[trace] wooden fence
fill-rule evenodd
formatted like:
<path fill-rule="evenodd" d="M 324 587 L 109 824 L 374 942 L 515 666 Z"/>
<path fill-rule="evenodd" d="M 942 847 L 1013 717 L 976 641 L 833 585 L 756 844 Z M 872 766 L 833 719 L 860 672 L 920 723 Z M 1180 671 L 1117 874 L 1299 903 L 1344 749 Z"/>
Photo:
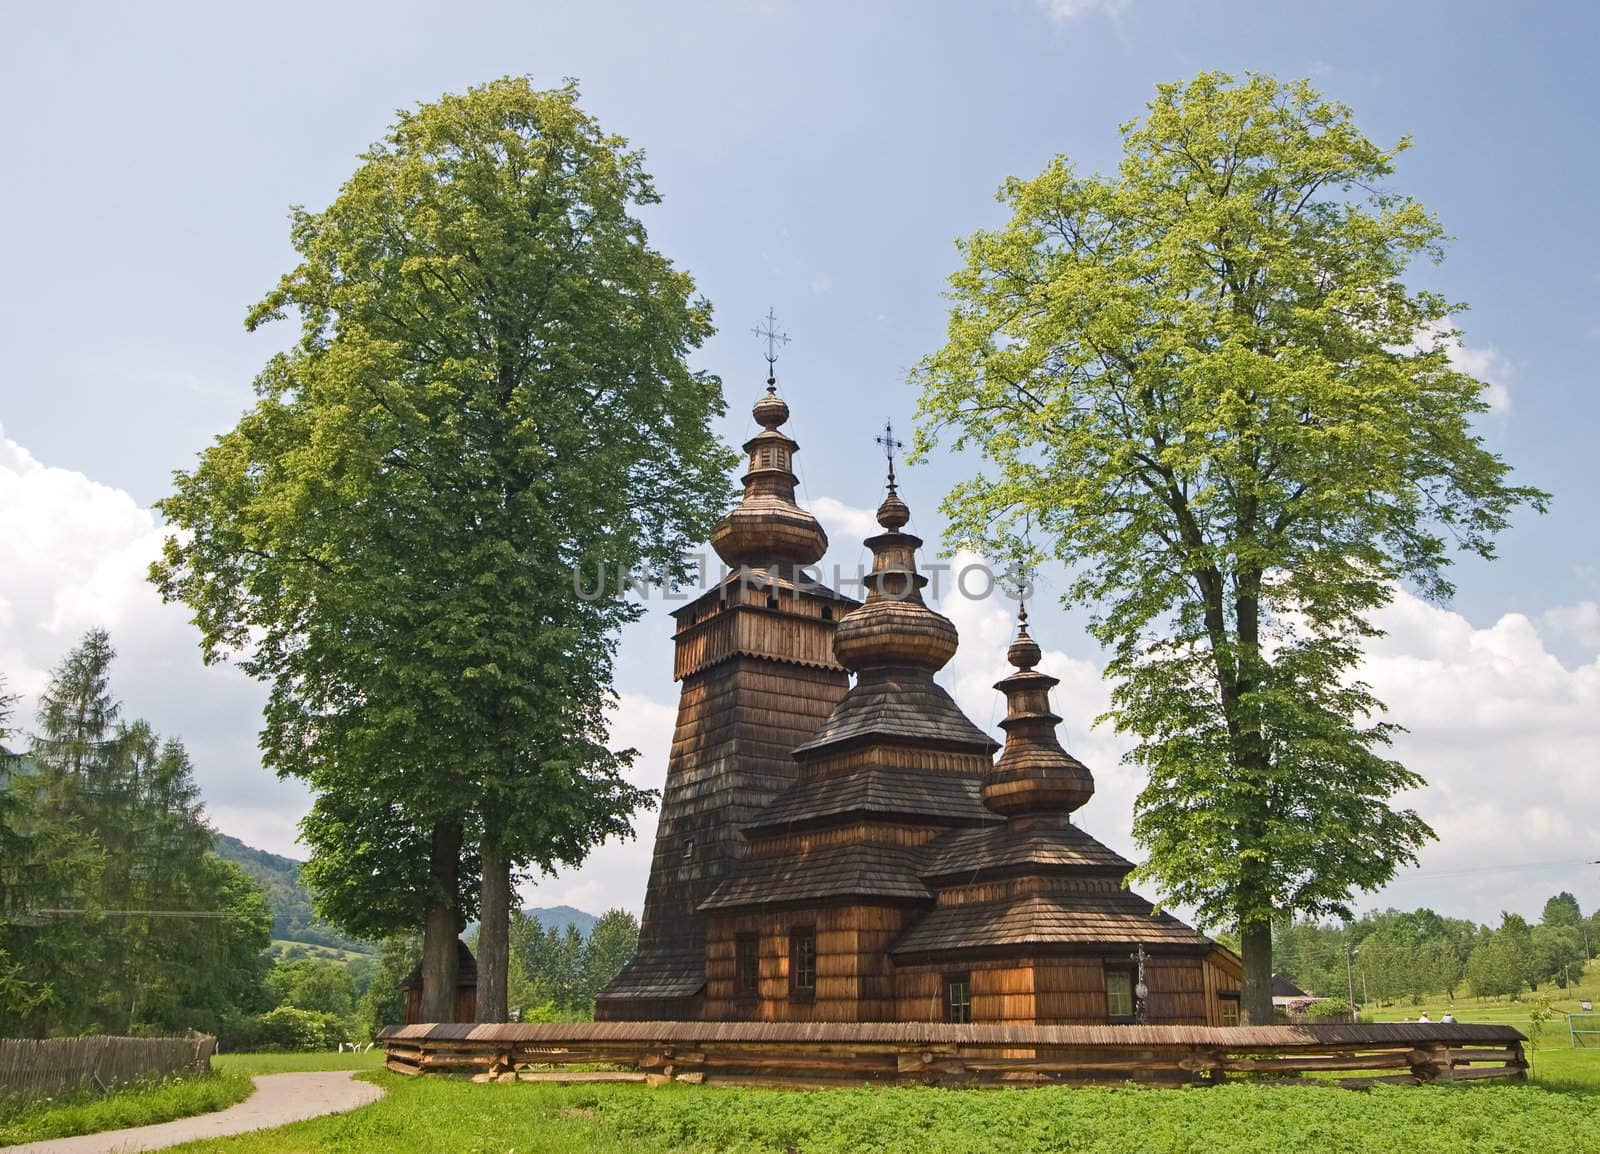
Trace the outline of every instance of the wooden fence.
<path fill-rule="evenodd" d="M 105 1089 L 134 1080 L 209 1070 L 216 1039 L 208 1035 L 191 1034 L 186 1036 L 156 1037 L 89 1036 L 40 1039 L 0 1039 L 0 1097 L 15 1095 L 34 1097 L 82 1089 Z"/>
<path fill-rule="evenodd" d="M 1235 1075 L 1301 1078 L 1308 1074 L 1351 1074 L 1334 1080 L 1349 1086 L 1526 1077 L 1522 1034 L 1509 1026 L 1427 1023 L 1242 1027 L 1156 1026 L 1017 1026 L 902 1023 L 598 1022 L 570 1024 L 424 1024 L 384 1029 L 387 1068 L 409 1075 L 440 1071 L 474 1071 L 478 1080 L 694 1082 L 711 1081 L 751 1085 L 822 1086 L 874 1082 L 946 1085 L 1115 1084 L 1132 1081 L 1161 1085 L 1219 1082 Z"/>

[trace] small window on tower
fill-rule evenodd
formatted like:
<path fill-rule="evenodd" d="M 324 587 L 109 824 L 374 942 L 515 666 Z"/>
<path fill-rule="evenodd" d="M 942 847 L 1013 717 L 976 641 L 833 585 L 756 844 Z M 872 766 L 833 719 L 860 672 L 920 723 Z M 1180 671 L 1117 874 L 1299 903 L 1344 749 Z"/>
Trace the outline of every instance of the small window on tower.
<path fill-rule="evenodd" d="M 825 605 L 821 607 L 821 616 L 822 620 L 829 621 L 833 620 L 833 611 L 831 606 Z"/>
<path fill-rule="evenodd" d="M 966 973 L 946 975 L 944 979 L 944 1000 L 945 1021 L 952 1023 L 971 1023 L 972 1016 L 970 975 Z"/>
<path fill-rule="evenodd" d="M 693 859 L 695 848 L 695 843 L 693 839 L 689 839 L 685 841 L 683 848 L 683 860 L 688 861 Z"/>
<path fill-rule="evenodd" d="M 759 936 L 755 932 L 738 933 L 736 938 L 735 995 L 743 997 L 756 997 L 759 991 Z"/>

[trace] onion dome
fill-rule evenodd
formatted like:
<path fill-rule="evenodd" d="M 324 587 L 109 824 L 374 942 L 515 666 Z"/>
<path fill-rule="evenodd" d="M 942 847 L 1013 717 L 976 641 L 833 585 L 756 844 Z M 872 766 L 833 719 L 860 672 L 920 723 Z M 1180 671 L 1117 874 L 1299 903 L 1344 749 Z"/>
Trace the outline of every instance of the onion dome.
<path fill-rule="evenodd" d="M 933 672 L 943 667 L 956 653 L 959 638 L 955 626 L 945 617 L 928 608 L 920 594 L 928 579 L 916 570 L 916 551 L 923 543 L 920 538 L 900 531 L 910 518 L 910 510 L 896 492 L 891 473 L 890 492 L 878 510 L 877 521 L 886 531 L 864 541 L 873 554 L 872 571 L 862 579 L 869 592 L 864 603 L 841 619 L 834 636 L 834 652 L 838 662 L 854 672 L 887 667 L 909 667 Z"/>
<path fill-rule="evenodd" d="M 751 410 L 762 430 L 742 446 L 749 455 L 749 468 L 742 480 L 745 490 L 742 500 L 714 527 L 710 544 L 728 566 L 764 566 L 775 563 L 809 565 L 821 559 L 827 548 L 827 536 L 815 517 L 795 503 L 796 478 L 790 467 L 798 444 L 778 430 L 791 415 L 788 406 L 778 395 L 770 377 L 766 393 Z"/>
<path fill-rule="evenodd" d="M 1081 807 L 1095 792 L 1092 773 L 1062 748 L 1055 730 L 1062 719 L 1051 711 L 1048 692 L 1060 681 L 1035 669 L 1042 655 L 1039 645 L 1028 633 L 1025 607 L 1019 610 L 1019 633 L 1008 649 L 1007 660 L 1018 670 L 994 685 L 1007 697 L 1007 717 L 999 723 L 1006 734 L 1005 745 L 997 762 L 986 776 L 981 793 L 987 808 L 1010 817 L 1048 813 L 1067 814 Z"/>

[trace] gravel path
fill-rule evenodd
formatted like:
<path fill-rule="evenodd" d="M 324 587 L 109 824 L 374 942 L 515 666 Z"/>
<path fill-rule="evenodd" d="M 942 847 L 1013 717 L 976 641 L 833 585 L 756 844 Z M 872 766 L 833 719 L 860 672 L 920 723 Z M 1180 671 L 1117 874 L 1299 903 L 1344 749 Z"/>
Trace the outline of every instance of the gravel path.
<path fill-rule="evenodd" d="M 126 1152 L 154 1150 L 192 1140 L 234 1135 L 323 1115 L 351 1110 L 381 1098 L 384 1091 L 369 1082 L 351 1080 L 355 1071 L 285 1073 L 254 1076 L 255 1092 L 243 1102 L 216 1112 L 153 1125 L 3 1147 L 4 1154 L 120 1154 Z"/>

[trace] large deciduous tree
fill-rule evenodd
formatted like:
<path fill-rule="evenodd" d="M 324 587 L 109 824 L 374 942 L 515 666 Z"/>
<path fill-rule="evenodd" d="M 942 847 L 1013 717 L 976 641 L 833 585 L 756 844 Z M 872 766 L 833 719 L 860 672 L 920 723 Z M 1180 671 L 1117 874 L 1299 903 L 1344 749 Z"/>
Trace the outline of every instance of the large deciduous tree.
<path fill-rule="evenodd" d="M 259 374 L 256 404 L 159 506 L 178 532 L 152 574 L 165 596 L 191 605 L 208 661 L 238 650 L 242 668 L 271 686 L 261 747 L 270 767 L 305 779 L 320 796 L 306 832 L 329 914 L 370 934 L 403 932 L 425 922 L 424 1014 L 448 1020 L 454 989 L 455 938 L 469 909 L 473 870 L 481 880 L 480 1017 L 504 1018 L 507 908 L 517 870 L 579 861 L 603 837 L 628 831 L 630 814 L 647 798 L 621 776 L 632 754 L 606 747 L 614 630 L 638 611 L 620 598 L 578 599 L 571 573 L 582 559 L 670 577 L 725 503 L 732 457 L 708 426 L 723 409 L 719 380 L 685 364 L 711 330 L 709 309 L 687 276 L 651 247 L 634 209 L 659 200 L 639 154 L 580 110 L 574 86 L 539 92 L 523 79 L 504 79 L 402 114 L 324 212 L 294 211 L 292 236 L 301 261 L 248 316 L 251 328 L 295 312 L 301 339 Z M 430 870 L 383 864 L 428 853 Z"/>
<path fill-rule="evenodd" d="M 1386 149 L 1364 137 L 1344 105 L 1324 99 L 1307 84 L 1209 73 L 1159 89 L 1146 117 L 1123 127 L 1124 156 L 1115 175 L 1085 175 L 1060 156 L 1038 177 L 1004 184 L 1010 224 L 964 240 L 945 346 L 920 364 L 922 452 L 942 440 L 978 449 L 992 466 L 947 497 L 952 536 L 1008 556 L 1023 548 L 1025 519 L 1070 572 L 1069 600 L 1094 606 L 1093 633 L 1110 651 L 1114 722 L 1138 743 L 1129 757 L 1149 773 L 1134 820 L 1149 876 L 1208 924 L 1237 926 L 1246 968 L 1243 1006 L 1249 1021 L 1270 1021 L 1271 920 L 1276 913 L 1344 914 L 1353 891 L 1383 884 L 1432 833 L 1416 814 L 1392 801 L 1420 778 L 1384 753 L 1395 729 L 1354 669 L 1399 581 L 1444 599 L 1452 545 L 1485 558 L 1518 505 L 1543 506 L 1544 493 L 1516 485 L 1474 427 L 1488 387 L 1451 362 L 1456 304 L 1402 280 L 1415 258 L 1439 258 L 1443 236 L 1437 218 L 1387 183 L 1406 140 Z"/>

